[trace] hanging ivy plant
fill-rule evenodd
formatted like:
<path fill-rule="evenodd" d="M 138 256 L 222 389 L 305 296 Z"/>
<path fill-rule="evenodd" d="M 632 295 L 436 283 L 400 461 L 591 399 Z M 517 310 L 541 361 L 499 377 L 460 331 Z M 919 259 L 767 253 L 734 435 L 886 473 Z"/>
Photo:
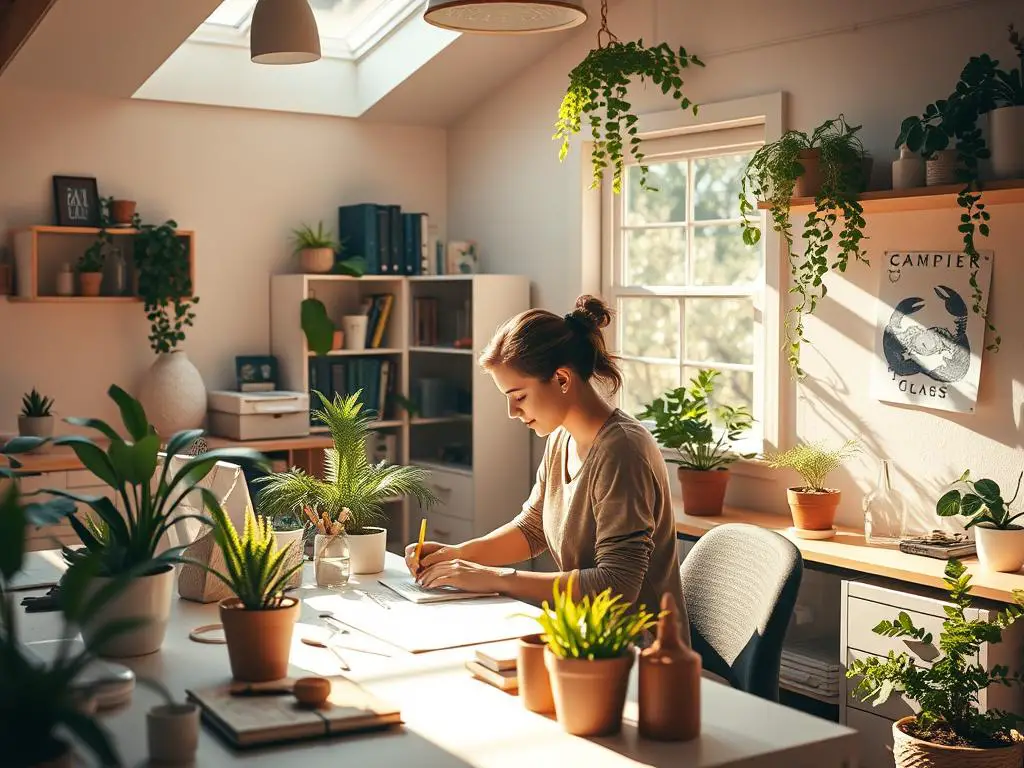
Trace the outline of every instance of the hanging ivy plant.
<path fill-rule="evenodd" d="M 144 303 L 144 308 L 151 327 L 149 341 L 154 352 L 158 354 L 172 352 L 185 338 L 184 328 L 192 326 L 195 316 L 192 307 L 199 302 L 199 297 L 193 295 L 188 251 L 185 244 L 177 234 L 175 221 L 169 220 L 159 225 L 143 224 L 137 212 L 133 219 L 133 227 L 139 231 L 134 240 L 133 256 L 138 276 L 138 292 Z"/>
<path fill-rule="evenodd" d="M 691 66 L 705 66 L 697 56 L 688 54 L 685 48 L 673 49 L 666 42 L 646 48 L 641 40 L 622 43 L 607 27 L 607 0 L 602 0 L 601 9 L 602 16 L 597 48 L 590 51 L 582 62 L 571 71 L 569 87 L 560 105 L 554 140 L 562 140 L 558 158 L 563 162 L 568 153 L 571 138 L 580 132 L 586 118 L 593 144 L 591 157 L 593 174 L 592 188 L 598 188 L 608 165 L 613 168 L 613 191 L 617 194 L 621 192 L 626 151 L 640 167 L 640 185 L 641 189 L 656 190 L 647 183 L 648 168 L 644 163 L 636 124 L 638 120 L 628 99 L 628 87 L 633 77 L 639 77 L 641 82 L 649 80 L 680 104 L 683 110 L 690 109 L 697 115 L 698 106 L 683 94 L 683 70 Z"/>

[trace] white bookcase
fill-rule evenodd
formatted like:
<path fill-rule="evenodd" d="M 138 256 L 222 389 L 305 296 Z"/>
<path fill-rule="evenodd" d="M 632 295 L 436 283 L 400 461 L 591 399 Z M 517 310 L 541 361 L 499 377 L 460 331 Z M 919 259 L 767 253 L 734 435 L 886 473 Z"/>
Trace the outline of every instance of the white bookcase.
<path fill-rule="evenodd" d="M 442 503 L 422 513 L 414 502 L 406 500 L 393 504 L 389 523 L 388 548 L 398 553 L 417 535 L 421 514 L 428 519 L 428 538 L 450 544 L 487 532 L 514 517 L 529 494 L 532 481 L 529 431 L 508 417 L 506 400 L 476 363 L 478 355 L 502 322 L 529 307 L 529 283 L 527 277 L 507 275 L 384 276 L 278 275 L 271 280 L 271 353 L 278 359 L 281 389 L 308 392 L 310 355 L 300 323 L 300 305 L 305 298 L 319 298 L 338 327 L 343 315 L 357 313 L 366 296 L 391 293 L 395 298 L 380 347 L 361 351 L 334 350 L 328 357 L 347 361 L 367 357 L 389 360 L 395 375 L 394 392 L 417 406 L 413 415 L 393 399 L 375 427 L 380 434 L 394 436 L 394 460 L 430 469 L 432 489 Z M 414 325 L 425 299 L 436 304 L 436 333 L 423 337 Z M 471 340 L 466 347 L 454 347 L 457 335 Z"/>

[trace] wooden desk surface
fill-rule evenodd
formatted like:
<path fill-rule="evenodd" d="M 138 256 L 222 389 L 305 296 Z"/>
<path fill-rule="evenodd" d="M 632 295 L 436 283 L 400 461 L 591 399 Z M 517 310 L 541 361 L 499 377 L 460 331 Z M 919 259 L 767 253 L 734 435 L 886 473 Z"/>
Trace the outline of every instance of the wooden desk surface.
<path fill-rule="evenodd" d="M 676 533 L 698 538 L 710 529 L 725 523 L 746 523 L 774 530 L 792 540 L 800 550 L 805 561 L 824 564 L 859 572 L 941 589 L 946 589 L 942 579 L 946 561 L 902 552 L 894 546 L 867 545 L 862 530 L 838 526 L 838 534 L 831 540 L 807 540 L 796 538 L 788 529 L 793 525 L 790 517 L 771 513 L 728 507 L 721 517 L 699 517 L 687 515 L 676 506 Z M 972 576 L 972 595 L 1011 603 L 1013 589 L 1024 589 L 1024 573 L 999 573 L 981 569 L 976 556 L 962 559 Z"/>

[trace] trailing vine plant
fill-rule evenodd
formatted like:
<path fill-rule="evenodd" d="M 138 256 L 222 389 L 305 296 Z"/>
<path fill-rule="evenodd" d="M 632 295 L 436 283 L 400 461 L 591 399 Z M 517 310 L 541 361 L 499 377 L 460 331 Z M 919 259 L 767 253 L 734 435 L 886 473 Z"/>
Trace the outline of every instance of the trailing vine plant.
<path fill-rule="evenodd" d="M 192 295 L 193 290 L 188 252 L 185 244 L 176 231 L 177 223 L 171 219 L 160 225 L 144 224 L 137 212 L 133 218 L 133 226 L 138 232 L 135 238 L 133 255 L 138 277 L 138 292 L 143 301 L 147 318 L 151 324 L 151 332 L 148 338 L 153 351 L 158 354 L 174 351 L 178 344 L 185 339 L 184 328 L 193 326 L 195 315 L 191 308 L 199 302 L 199 297 Z"/>
<path fill-rule="evenodd" d="M 108 197 L 100 199 L 100 210 L 99 214 L 100 224 L 96 238 L 79 258 L 76 267 L 79 272 L 102 272 L 106 257 L 105 248 L 113 245 L 113 237 L 107 228 L 111 225 L 110 208 L 114 197 Z"/>
<path fill-rule="evenodd" d="M 610 165 L 613 169 L 613 192 L 621 193 L 626 151 L 640 167 L 640 188 L 657 191 L 647 183 L 648 168 L 645 164 L 637 127 L 638 118 L 628 100 L 628 87 L 632 77 L 638 76 L 642 82 L 649 79 L 678 102 L 683 110 L 691 109 L 695 116 L 699 107 L 683 94 L 682 71 L 691 66 L 705 66 L 697 56 L 688 54 L 684 47 L 675 50 L 666 43 L 645 48 L 642 39 L 623 43 L 609 30 L 607 19 L 607 0 L 602 0 L 598 45 L 571 71 L 569 87 L 560 105 L 554 140 L 562 140 L 558 158 L 563 162 L 568 153 L 570 138 L 581 131 L 584 118 L 588 121 L 593 146 L 591 157 L 593 174 L 592 189 L 600 186 L 605 169 Z"/>
<path fill-rule="evenodd" d="M 863 146 L 858 134 L 861 126 L 850 126 L 841 114 L 817 127 L 810 135 L 796 130 L 787 131 L 777 140 L 759 148 L 748 163 L 742 179 L 739 199 L 743 240 L 748 246 L 756 245 L 761 239 L 760 220 L 754 200 L 763 200 L 769 204 L 772 229 L 783 237 L 793 281 L 790 293 L 797 297 L 787 313 L 785 342 L 788 362 L 797 378 L 805 375 L 800 363 L 801 344 L 807 341 L 804 331 L 804 316 L 813 313 L 827 293 L 826 277 L 831 270 L 845 272 L 851 259 L 869 264 L 863 244 L 866 223 L 858 196 L 866 184 Z M 795 251 L 790 207 L 796 182 L 805 171 L 800 154 L 815 150 L 819 155 L 821 185 L 814 198 L 814 206 L 804 223 L 802 233 L 803 253 Z M 832 245 L 839 246 L 834 258 L 830 259 L 829 252 Z M 841 216 L 842 222 L 836 238 L 836 229 Z"/>

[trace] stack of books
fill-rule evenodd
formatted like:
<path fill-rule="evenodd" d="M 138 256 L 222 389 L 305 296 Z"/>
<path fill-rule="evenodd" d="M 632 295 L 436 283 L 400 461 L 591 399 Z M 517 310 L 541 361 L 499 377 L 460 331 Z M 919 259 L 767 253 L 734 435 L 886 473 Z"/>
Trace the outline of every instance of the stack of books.
<path fill-rule="evenodd" d="M 466 667 L 475 677 L 504 691 L 518 691 L 517 669 L 518 647 L 518 640 L 506 642 L 493 644 L 476 650 L 474 658 L 466 662 Z"/>

